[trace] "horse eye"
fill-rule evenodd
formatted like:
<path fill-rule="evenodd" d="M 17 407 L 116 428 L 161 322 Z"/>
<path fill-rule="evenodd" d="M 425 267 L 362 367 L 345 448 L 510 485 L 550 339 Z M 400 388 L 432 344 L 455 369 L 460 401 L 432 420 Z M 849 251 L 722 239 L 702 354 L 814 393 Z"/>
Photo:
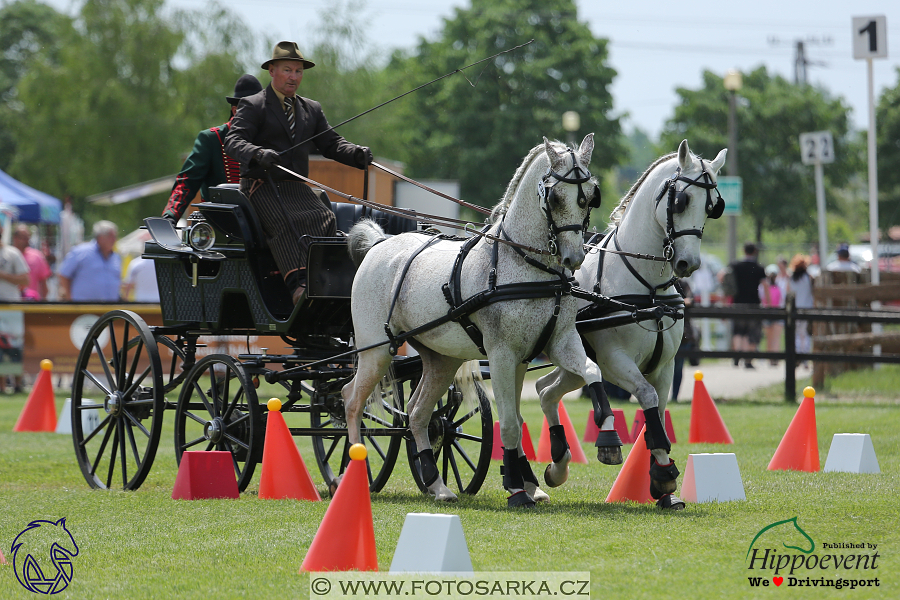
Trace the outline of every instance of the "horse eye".
<path fill-rule="evenodd" d="M 687 206 L 689 200 L 689 196 L 684 192 L 678 192 L 676 194 L 673 208 L 673 212 L 678 213 L 678 214 L 683 213 Z"/>

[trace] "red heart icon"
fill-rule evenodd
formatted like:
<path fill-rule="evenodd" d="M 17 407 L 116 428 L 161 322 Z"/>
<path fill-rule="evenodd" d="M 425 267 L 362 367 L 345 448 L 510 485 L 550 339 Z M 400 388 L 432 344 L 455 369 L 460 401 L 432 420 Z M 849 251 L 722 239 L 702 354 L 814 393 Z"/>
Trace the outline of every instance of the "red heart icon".
<path fill-rule="evenodd" d="M 773 577 L 773 582 L 774 582 L 776 586 L 780 586 L 783 582 L 783 577 Z"/>

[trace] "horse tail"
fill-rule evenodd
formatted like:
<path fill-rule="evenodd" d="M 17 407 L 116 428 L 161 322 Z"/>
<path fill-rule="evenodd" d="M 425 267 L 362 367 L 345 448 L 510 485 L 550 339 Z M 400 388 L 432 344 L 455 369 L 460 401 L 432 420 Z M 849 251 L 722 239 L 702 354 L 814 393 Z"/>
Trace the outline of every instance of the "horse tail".
<path fill-rule="evenodd" d="M 367 218 L 359 221 L 352 227 L 348 235 L 348 251 L 353 262 L 358 267 L 370 249 L 376 244 L 382 241 L 387 237 L 381 227 L 372 219 Z"/>
<path fill-rule="evenodd" d="M 480 367 L 480 362 L 477 360 L 470 360 L 462 364 L 456 374 L 454 381 L 454 386 L 457 391 L 462 394 L 463 408 L 459 414 L 465 414 L 479 406 L 482 398 L 490 402 L 490 397 L 484 383 Z"/>

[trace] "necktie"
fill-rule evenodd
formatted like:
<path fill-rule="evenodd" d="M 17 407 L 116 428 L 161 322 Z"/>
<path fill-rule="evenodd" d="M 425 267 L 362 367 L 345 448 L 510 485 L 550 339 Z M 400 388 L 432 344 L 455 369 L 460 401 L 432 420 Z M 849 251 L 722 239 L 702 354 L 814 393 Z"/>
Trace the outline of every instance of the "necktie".
<path fill-rule="evenodd" d="M 287 118 L 289 125 L 292 140 L 294 139 L 295 129 L 295 117 L 293 103 L 293 98 L 285 97 L 284 104 L 284 108 Z"/>

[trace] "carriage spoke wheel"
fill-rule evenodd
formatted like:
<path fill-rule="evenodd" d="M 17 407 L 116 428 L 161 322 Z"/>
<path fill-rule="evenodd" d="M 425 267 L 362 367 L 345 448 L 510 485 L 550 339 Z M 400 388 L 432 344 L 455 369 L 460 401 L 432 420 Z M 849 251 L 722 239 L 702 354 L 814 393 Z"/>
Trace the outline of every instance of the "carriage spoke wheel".
<path fill-rule="evenodd" d="M 180 464 L 184 451 L 230 451 L 239 491 L 245 490 L 253 476 L 256 465 L 260 459 L 264 438 L 255 386 L 241 364 L 229 355 L 211 354 L 200 359 L 186 375 L 176 408 L 175 439 L 176 460 Z"/>
<path fill-rule="evenodd" d="M 429 438 L 440 474 L 446 486 L 456 493 L 475 494 L 481 487 L 489 470 L 493 445 L 493 425 L 490 401 L 481 382 L 475 382 L 477 398 L 464 400 L 461 392 L 451 386 L 445 399 L 439 400 L 428 427 Z M 413 477 L 421 492 L 428 492 L 423 482 L 415 455 L 417 451 L 415 441 L 411 439 L 407 442 L 407 453 Z"/>
<path fill-rule="evenodd" d="M 117 310 L 105 314 L 91 327 L 80 352 L 74 375 L 71 402 L 73 439 L 77 461 L 90 487 L 101 489 L 121 488 L 128 490 L 137 489 L 145 479 L 152 465 L 158 445 L 165 406 L 162 369 L 156 341 L 143 319 L 131 311 Z"/>
<path fill-rule="evenodd" d="M 380 387 L 369 401 L 363 412 L 361 423 L 362 440 L 367 448 L 367 468 L 370 492 L 379 492 L 387 482 L 394 467 L 401 445 L 401 436 L 380 435 L 378 431 L 387 428 L 403 428 L 407 426 L 407 418 L 404 409 L 403 383 L 391 377 L 385 377 Z M 311 427 L 322 429 L 321 435 L 313 436 L 312 441 L 314 454 L 325 483 L 329 490 L 349 465 L 349 439 L 347 435 L 343 400 L 340 393 L 342 385 L 348 380 L 337 380 L 319 384 L 314 391 L 310 415 Z M 329 435 L 328 430 L 341 429 Z"/>

